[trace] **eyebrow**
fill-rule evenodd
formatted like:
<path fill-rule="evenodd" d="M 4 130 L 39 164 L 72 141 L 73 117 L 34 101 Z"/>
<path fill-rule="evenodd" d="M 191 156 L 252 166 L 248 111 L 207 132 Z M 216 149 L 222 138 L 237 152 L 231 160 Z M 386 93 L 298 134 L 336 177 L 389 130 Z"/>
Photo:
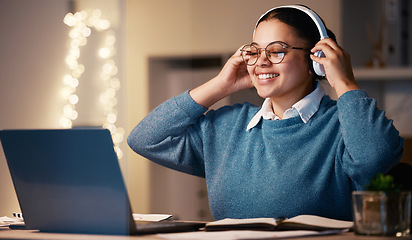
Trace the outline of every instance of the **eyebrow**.
<path fill-rule="evenodd" d="M 249 44 L 252 45 L 259 46 L 259 44 L 255 42 L 253 42 Z"/>
<path fill-rule="evenodd" d="M 255 46 L 259 47 L 260 46 L 257 42 L 253 42 L 249 44 Z M 273 41 L 268 44 L 268 45 L 273 43 L 276 42 L 283 43 L 288 45 L 290 45 L 282 41 Z"/>
<path fill-rule="evenodd" d="M 273 43 L 276 42 L 285 44 L 289 46 L 289 44 L 285 42 L 281 41 L 280 41 L 276 40 L 278 41 L 273 41 L 268 44 L 268 45 Z M 254 42 L 250 43 L 251 44 L 249 45 L 260 46 L 257 42 Z"/>

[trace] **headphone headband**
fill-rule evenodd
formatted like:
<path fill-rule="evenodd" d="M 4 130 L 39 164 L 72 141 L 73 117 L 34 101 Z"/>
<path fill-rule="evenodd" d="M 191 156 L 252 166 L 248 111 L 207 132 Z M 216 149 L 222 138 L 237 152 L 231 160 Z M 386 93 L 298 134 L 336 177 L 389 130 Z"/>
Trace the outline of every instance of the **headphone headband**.
<path fill-rule="evenodd" d="M 253 37 L 254 37 L 256 29 L 259 23 L 263 17 L 264 17 L 270 12 L 276 9 L 283 8 L 290 8 L 297 9 L 307 14 L 313 21 L 316 25 L 320 34 L 320 40 L 326 38 L 328 38 L 327 31 L 327 30 L 323 22 L 320 18 L 314 11 L 309 8 L 302 5 L 287 5 L 283 6 L 275 7 L 271 9 L 270 9 L 259 18 L 255 26 L 253 33 Z"/>

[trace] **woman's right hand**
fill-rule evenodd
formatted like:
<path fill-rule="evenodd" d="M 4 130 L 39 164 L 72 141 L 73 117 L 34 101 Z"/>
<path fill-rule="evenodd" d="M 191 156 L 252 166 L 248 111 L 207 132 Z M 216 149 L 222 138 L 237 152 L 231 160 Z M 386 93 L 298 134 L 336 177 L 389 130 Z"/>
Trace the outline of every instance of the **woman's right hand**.
<path fill-rule="evenodd" d="M 207 108 L 208 108 L 212 105 L 218 101 L 231 94 L 241 90 L 253 87 L 253 85 L 247 70 L 247 65 L 243 61 L 240 49 L 244 46 L 242 46 L 230 57 L 218 75 L 214 78 L 205 83 L 198 87 L 190 91 L 190 95 L 197 103 Z"/>
<path fill-rule="evenodd" d="M 244 89 L 253 87 L 251 79 L 247 70 L 247 66 L 244 62 L 242 58 L 241 53 L 242 46 L 230 57 L 220 72 L 217 77 L 225 86 L 230 94 Z"/>

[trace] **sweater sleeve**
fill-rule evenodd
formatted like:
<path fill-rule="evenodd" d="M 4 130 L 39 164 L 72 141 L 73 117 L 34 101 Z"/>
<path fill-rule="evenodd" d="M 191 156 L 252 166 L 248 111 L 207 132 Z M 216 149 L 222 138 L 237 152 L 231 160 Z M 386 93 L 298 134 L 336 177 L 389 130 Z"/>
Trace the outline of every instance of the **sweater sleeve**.
<path fill-rule="evenodd" d="M 363 189 L 367 183 L 379 173 L 385 173 L 392 167 L 399 162 L 403 152 L 403 140 L 394 126 L 393 121 L 386 118 L 385 112 L 378 109 L 376 100 L 369 98 L 364 90 L 354 90 L 344 94 L 338 99 L 337 103 L 339 120 L 341 124 L 341 131 L 343 139 L 344 150 L 341 158 L 343 167 L 349 176 L 355 183 L 355 187 L 359 190 Z"/>
<path fill-rule="evenodd" d="M 201 139 L 193 126 L 199 121 L 199 119 L 207 109 L 196 103 L 190 96 L 188 90 L 186 92 L 178 96 L 172 98 L 161 104 L 145 117 L 132 131 L 128 137 L 127 141 L 132 150 L 154 162 L 169 168 L 197 176 L 204 177 L 204 166 Z"/>

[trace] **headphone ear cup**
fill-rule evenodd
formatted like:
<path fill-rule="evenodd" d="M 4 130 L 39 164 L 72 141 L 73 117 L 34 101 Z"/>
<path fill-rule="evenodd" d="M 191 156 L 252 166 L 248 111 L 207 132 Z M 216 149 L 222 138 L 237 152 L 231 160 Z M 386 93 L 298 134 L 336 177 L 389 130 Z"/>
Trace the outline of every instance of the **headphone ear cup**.
<path fill-rule="evenodd" d="M 325 74 L 324 66 L 314 61 L 312 61 L 312 65 L 314 73 L 319 76 L 322 77 L 323 77 L 327 74 Z M 318 51 L 314 53 L 315 56 L 320 57 L 325 57 L 325 55 L 322 51 Z"/>

